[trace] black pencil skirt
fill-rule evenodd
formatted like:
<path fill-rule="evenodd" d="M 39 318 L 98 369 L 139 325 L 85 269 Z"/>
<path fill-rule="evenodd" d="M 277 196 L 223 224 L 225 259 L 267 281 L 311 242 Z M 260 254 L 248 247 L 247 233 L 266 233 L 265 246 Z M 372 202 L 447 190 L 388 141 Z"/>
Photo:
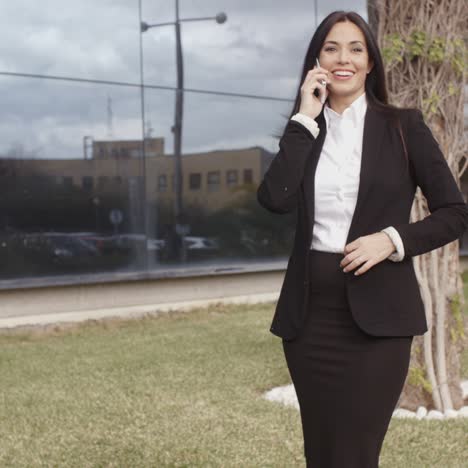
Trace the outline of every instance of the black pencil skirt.
<path fill-rule="evenodd" d="M 308 468 L 378 468 L 379 453 L 394 410 L 404 385 L 408 370 L 413 336 L 391 337 L 378 337 L 370 335 L 360 329 L 352 317 L 347 298 L 344 275 L 354 274 L 357 268 L 345 274 L 339 264 L 344 257 L 343 253 L 333 253 L 310 250 L 310 299 L 307 319 L 301 333 L 292 341 L 282 340 L 287 364 L 299 403 L 304 443 L 304 452 Z"/>

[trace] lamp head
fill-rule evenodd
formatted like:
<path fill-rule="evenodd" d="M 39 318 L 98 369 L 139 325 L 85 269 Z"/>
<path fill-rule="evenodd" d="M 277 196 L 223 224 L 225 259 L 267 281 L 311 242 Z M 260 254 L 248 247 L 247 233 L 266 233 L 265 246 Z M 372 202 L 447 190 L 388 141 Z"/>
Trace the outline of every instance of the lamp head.
<path fill-rule="evenodd" d="M 216 22 L 219 24 L 221 24 L 227 21 L 227 15 L 223 12 L 216 14 Z"/>

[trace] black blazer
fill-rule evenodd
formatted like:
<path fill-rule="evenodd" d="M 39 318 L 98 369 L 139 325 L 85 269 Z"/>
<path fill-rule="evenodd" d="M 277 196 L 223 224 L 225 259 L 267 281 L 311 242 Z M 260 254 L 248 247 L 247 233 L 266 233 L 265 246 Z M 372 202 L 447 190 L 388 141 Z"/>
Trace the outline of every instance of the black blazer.
<path fill-rule="evenodd" d="M 377 336 L 406 336 L 423 334 L 428 330 L 423 303 L 411 258 L 427 252 L 460 238 L 468 226 L 468 208 L 438 144 L 423 119 L 422 113 L 418 109 L 401 110 L 401 120 L 409 161 L 405 158 L 404 149 L 397 129 L 382 113 L 368 106 L 365 117 L 360 181 L 357 202 L 347 238 L 346 244 L 362 236 L 377 232 L 388 226 L 393 226 L 400 233 L 406 255 L 400 263 L 387 259 L 375 265 L 363 274 L 355 276 L 353 271 L 344 273 L 351 312 L 358 326 L 367 333 Z M 270 329 L 272 333 L 286 340 L 295 339 L 307 315 L 309 278 L 307 265 L 314 223 L 314 181 L 317 164 L 326 134 L 326 125 L 323 110 L 316 120 L 321 131 L 316 140 L 302 123 L 290 120 L 279 142 L 279 150 L 266 172 L 257 190 L 257 201 L 268 211 L 280 214 L 298 210 L 294 243 Z M 425 219 L 409 224 L 411 210 L 417 185 L 421 188 L 431 213 Z"/>

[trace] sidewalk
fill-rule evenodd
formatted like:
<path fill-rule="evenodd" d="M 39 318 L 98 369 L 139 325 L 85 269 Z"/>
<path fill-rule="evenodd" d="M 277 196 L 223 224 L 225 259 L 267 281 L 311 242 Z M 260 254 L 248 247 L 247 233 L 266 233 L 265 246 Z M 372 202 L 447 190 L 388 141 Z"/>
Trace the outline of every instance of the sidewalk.
<path fill-rule="evenodd" d="M 8 329 L 20 327 L 43 326 L 61 323 L 71 323 L 82 322 L 88 320 L 99 320 L 109 318 L 135 318 L 147 315 L 156 315 L 167 312 L 174 311 L 189 311 L 195 308 L 206 307 L 213 304 L 249 304 L 265 302 L 272 302 L 278 300 L 278 293 L 263 293 L 261 294 L 234 296 L 221 299 L 210 299 L 167 303 L 161 304 L 141 305 L 121 307 L 116 307 L 104 309 L 87 310 L 63 313 L 40 314 L 32 315 L 8 317 L 0 317 L 0 329 Z"/>

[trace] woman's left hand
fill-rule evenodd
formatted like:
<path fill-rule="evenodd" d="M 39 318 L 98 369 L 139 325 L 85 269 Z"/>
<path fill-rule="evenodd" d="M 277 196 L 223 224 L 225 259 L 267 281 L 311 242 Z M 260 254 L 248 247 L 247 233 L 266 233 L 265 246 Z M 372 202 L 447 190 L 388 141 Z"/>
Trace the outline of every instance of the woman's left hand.
<path fill-rule="evenodd" d="M 345 246 L 344 252 L 345 256 L 340 263 L 340 267 L 344 267 L 343 271 L 346 272 L 350 271 L 361 265 L 363 265 L 354 273 L 357 275 L 364 273 L 378 263 L 384 260 L 393 253 L 396 249 L 390 237 L 384 232 L 379 232 L 369 235 L 360 237 Z"/>

